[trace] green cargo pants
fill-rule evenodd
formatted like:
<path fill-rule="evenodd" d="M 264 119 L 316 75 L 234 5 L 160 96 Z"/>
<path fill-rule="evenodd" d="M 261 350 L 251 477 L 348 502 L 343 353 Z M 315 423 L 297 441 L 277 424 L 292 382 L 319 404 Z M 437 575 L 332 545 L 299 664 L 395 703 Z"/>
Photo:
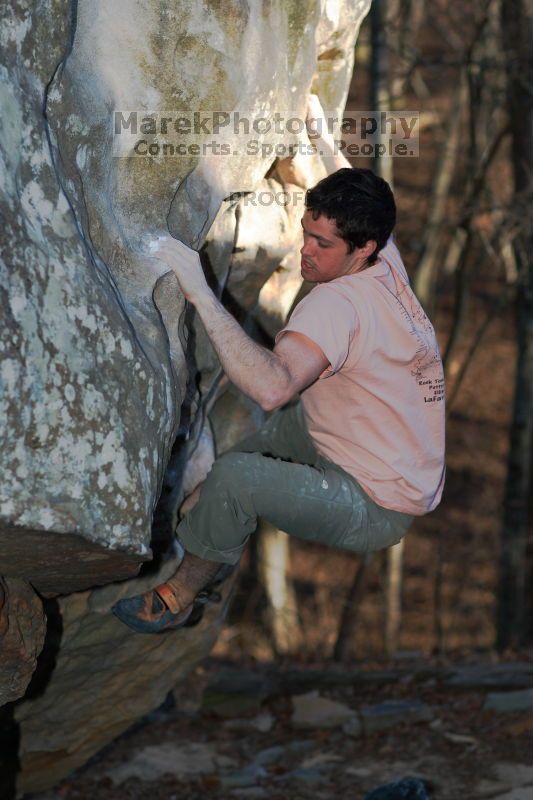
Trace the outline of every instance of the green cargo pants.
<path fill-rule="evenodd" d="M 352 476 L 317 452 L 306 428 L 301 401 L 276 410 L 268 419 L 262 429 L 216 459 L 202 487 L 199 502 L 184 517 L 177 527 L 177 535 L 186 550 L 202 558 L 230 564 L 237 564 L 249 537 L 255 530 L 259 516 L 290 535 L 360 553 L 375 551 L 398 543 L 404 535 L 413 518 L 409 515 L 379 507 L 363 490 Z"/>

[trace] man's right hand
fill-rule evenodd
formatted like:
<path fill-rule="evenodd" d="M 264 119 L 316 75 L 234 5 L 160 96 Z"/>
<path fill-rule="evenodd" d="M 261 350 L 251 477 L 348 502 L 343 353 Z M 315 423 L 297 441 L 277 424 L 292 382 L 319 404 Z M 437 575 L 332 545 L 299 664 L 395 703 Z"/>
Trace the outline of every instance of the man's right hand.
<path fill-rule="evenodd" d="M 211 291 L 206 281 L 198 252 L 171 236 L 161 236 L 151 248 L 151 252 L 154 257 L 165 262 L 177 277 L 181 290 L 186 298 L 194 304 L 205 295 L 210 295 Z"/>

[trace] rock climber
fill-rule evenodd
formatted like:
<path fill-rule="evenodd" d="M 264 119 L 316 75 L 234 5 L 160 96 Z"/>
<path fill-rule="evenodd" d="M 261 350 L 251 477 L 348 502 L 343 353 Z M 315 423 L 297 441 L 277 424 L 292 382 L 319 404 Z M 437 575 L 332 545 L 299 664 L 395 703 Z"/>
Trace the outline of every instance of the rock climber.
<path fill-rule="evenodd" d="M 198 622 L 203 606 L 239 560 L 260 516 L 290 535 L 361 553 L 387 548 L 401 541 L 414 517 L 432 511 L 440 502 L 444 481 L 444 382 L 442 364 L 434 330 L 410 286 L 405 267 L 391 235 L 396 221 L 395 201 L 388 183 L 367 169 L 351 168 L 341 152 L 337 153 L 318 98 L 311 96 L 307 120 L 330 174 L 306 192 L 300 274 L 313 285 L 276 337 L 272 352 L 251 339 L 208 287 L 197 252 L 171 237 L 160 240 L 155 255 L 173 269 L 185 298 L 196 308 L 228 379 L 270 414 L 263 428 L 216 459 L 204 482 L 185 501 L 176 534 L 186 552 L 176 572 L 164 583 L 143 594 L 117 602 L 112 611 L 136 632 L 160 632 Z"/>

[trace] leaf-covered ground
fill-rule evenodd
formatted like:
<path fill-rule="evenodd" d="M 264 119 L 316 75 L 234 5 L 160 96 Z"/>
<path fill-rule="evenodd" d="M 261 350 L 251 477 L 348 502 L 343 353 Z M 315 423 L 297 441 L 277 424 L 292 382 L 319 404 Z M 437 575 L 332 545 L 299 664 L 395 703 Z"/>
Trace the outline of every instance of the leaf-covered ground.
<path fill-rule="evenodd" d="M 348 671 L 325 666 L 313 673 L 319 686 L 308 700 L 312 716 L 313 697 L 329 698 L 340 704 L 341 709 L 362 713 L 366 708 L 394 700 L 422 704 L 429 712 L 424 721 L 390 720 L 381 731 L 366 733 L 353 723 L 309 720 L 304 728 L 293 716 L 298 696 L 294 672 L 286 686 L 293 687 L 291 694 L 272 686 L 272 669 L 250 664 L 251 670 L 212 659 L 199 669 L 164 706 L 118 740 L 53 791 L 39 796 L 39 800 L 190 800 L 232 798 L 270 798 L 274 800 L 362 799 L 370 789 L 407 775 L 425 780 L 430 798 L 437 800 L 474 800 L 481 797 L 502 800 L 530 800 L 533 796 L 533 710 L 501 713 L 483 710 L 489 689 L 452 689 L 442 678 L 453 665 L 436 665 L 427 660 L 411 664 L 387 663 L 373 671 L 364 668 L 364 678 L 355 682 Z M 344 672 L 346 685 L 320 688 L 341 679 Z M 313 678 L 308 684 L 302 671 L 302 687 L 308 695 Z"/>

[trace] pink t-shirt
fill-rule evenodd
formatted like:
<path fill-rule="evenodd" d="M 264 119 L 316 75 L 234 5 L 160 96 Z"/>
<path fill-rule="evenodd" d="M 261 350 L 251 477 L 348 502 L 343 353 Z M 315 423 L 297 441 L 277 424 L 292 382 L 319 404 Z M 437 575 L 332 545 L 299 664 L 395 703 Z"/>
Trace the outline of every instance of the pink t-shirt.
<path fill-rule="evenodd" d="M 310 435 L 319 452 L 354 476 L 370 497 L 382 507 L 414 515 L 422 515 L 438 506 L 442 493 L 445 473 L 444 458 L 444 381 L 442 363 L 433 327 L 410 287 L 408 277 L 397 247 L 391 238 L 374 265 L 361 272 L 316 285 L 296 307 L 286 325 L 276 336 L 276 343 L 286 331 L 296 331 L 306 335 L 322 349 L 331 364 L 317 380 L 302 392 L 301 398 Z"/>

